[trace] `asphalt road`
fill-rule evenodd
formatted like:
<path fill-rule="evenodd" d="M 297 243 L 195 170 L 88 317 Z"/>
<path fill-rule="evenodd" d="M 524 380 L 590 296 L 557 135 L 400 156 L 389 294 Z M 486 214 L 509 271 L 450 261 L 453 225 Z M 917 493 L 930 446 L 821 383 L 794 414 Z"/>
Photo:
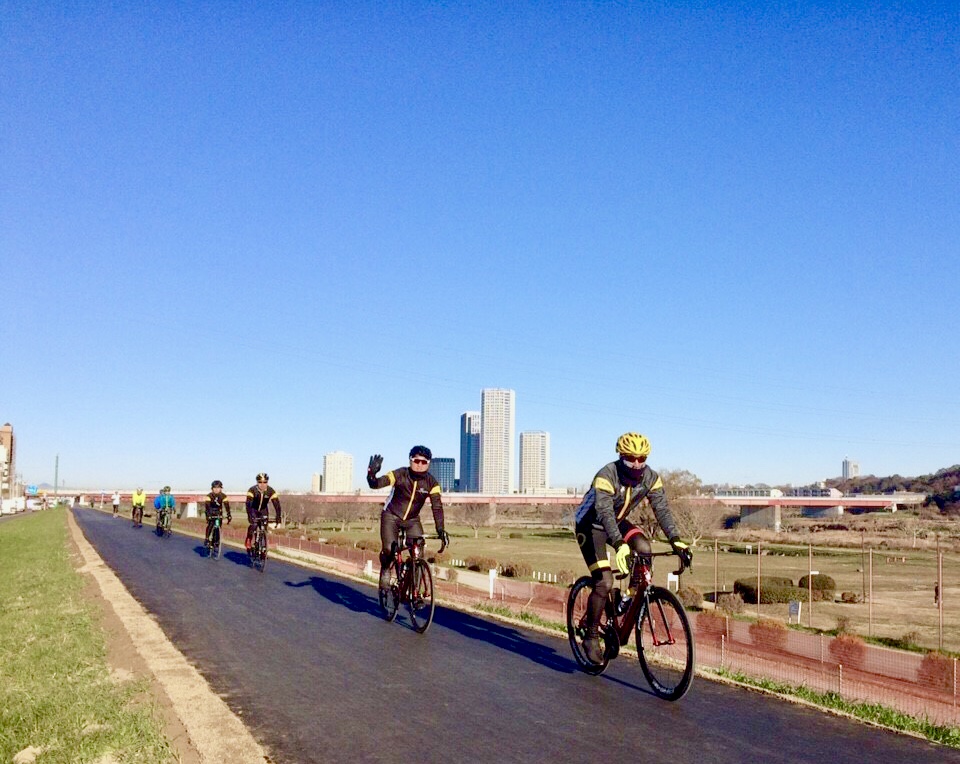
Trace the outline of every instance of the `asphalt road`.
<path fill-rule="evenodd" d="M 834 764 L 960 762 L 960 752 L 700 678 L 682 701 L 670 704 L 652 695 L 636 662 L 622 656 L 599 678 L 577 671 L 566 641 L 507 626 L 447 608 L 438 608 L 434 624 L 425 636 L 414 633 L 402 614 L 393 625 L 381 620 L 374 588 L 270 559 L 264 574 L 248 568 L 245 554 L 229 549 L 219 562 L 204 558 L 199 540 L 178 535 L 157 539 L 149 525 L 134 530 L 129 521 L 83 508 L 74 511 L 84 534 L 182 652 L 193 662 L 278 762 L 327 762 L 333 760 L 401 762 L 628 761 L 663 760 L 721 763 L 830 762 Z"/>

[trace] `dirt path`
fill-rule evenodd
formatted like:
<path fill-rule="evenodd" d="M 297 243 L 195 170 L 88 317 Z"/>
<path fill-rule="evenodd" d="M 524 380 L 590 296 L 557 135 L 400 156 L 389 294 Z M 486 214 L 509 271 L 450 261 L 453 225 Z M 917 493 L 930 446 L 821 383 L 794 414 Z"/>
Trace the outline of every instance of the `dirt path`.
<path fill-rule="evenodd" d="M 167 737 L 175 748 L 182 764 L 223 764 L 265 764 L 271 760 L 240 720 L 212 690 L 202 676 L 173 645 L 155 622 L 132 596 L 83 536 L 72 514 L 67 511 L 71 539 L 79 557 L 78 571 L 90 575 L 91 596 L 100 604 L 107 640 L 108 662 L 116 679 L 151 676 L 155 697 L 161 711 Z"/>

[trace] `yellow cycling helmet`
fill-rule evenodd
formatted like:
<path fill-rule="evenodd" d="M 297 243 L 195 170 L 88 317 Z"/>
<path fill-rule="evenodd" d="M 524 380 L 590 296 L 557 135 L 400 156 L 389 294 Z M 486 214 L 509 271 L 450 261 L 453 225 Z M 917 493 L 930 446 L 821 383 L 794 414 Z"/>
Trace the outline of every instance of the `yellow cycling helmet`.
<path fill-rule="evenodd" d="M 619 437 L 616 444 L 616 453 L 644 457 L 649 456 L 651 449 L 650 443 L 646 437 L 638 433 L 632 432 L 628 432 Z"/>

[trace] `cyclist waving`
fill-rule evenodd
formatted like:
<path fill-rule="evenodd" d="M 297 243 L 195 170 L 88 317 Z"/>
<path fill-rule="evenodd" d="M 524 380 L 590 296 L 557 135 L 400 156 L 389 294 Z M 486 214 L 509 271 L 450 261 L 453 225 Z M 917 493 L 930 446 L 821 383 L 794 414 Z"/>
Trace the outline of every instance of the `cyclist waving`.
<path fill-rule="evenodd" d="M 279 496 L 269 483 L 269 476 L 266 472 L 257 473 L 255 485 L 251 486 L 246 495 L 246 508 L 249 524 L 245 541 L 245 549 L 250 552 L 254 530 L 259 520 L 269 523 L 269 506 L 272 502 L 275 512 L 276 527 L 280 526 L 282 516 Z"/>
<path fill-rule="evenodd" d="M 380 531 L 382 547 L 379 557 L 381 566 L 379 577 L 379 587 L 383 590 L 389 589 L 390 577 L 390 565 L 399 530 L 403 528 L 406 533 L 407 545 L 422 544 L 424 532 L 418 515 L 429 496 L 437 533 L 443 544 L 449 544 L 449 538 L 444 529 L 444 519 L 440 485 L 434 476 L 428 471 L 432 453 L 428 446 L 416 445 L 409 452 L 409 466 L 393 470 L 380 477 L 376 477 L 384 460 L 378 453 L 370 457 L 367 476 L 368 487 L 376 489 L 388 486 L 392 487 L 381 513 Z"/>
<path fill-rule="evenodd" d="M 588 601 L 587 618 L 587 635 L 583 642 L 584 650 L 590 660 L 599 664 L 603 659 L 598 630 L 599 619 L 613 585 L 613 578 L 605 547 L 609 543 L 616 551 L 616 565 L 621 573 L 628 574 L 630 552 L 649 556 L 652 546 L 640 528 L 627 520 L 630 512 L 646 498 L 652 505 L 657 521 L 685 566 L 690 564 L 692 557 L 688 545 L 682 541 L 668 505 L 662 482 L 658 474 L 645 464 L 651 449 L 648 439 L 640 434 L 629 431 L 618 438 L 616 448 L 619 459 L 604 466 L 598 471 L 575 516 L 577 541 L 595 584 Z"/>

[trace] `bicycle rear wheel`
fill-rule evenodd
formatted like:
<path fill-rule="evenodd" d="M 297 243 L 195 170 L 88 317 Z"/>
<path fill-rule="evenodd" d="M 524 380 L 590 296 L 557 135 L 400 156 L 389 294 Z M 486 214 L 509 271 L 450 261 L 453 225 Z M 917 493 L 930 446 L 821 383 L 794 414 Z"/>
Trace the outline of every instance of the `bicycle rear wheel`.
<path fill-rule="evenodd" d="M 387 622 L 393 622 L 397 615 L 399 603 L 399 589 L 400 585 L 396 573 L 396 566 L 391 564 L 390 571 L 390 583 L 388 588 L 384 589 L 379 589 L 378 593 L 379 603 L 383 611 L 384 617 Z"/>
<path fill-rule="evenodd" d="M 677 597 L 671 591 L 658 587 L 652 587 L 639 615 L 635 634 L 639 661 L 644 674 L 655 694 L 667 700 L 677 701 L 687 693 L 693 680 L 695 661 L 695 650 L 693 637 L 687 616 Z"/>
<path fill-rule="evenodd" d="M 221 555 L 221 535 L 219 526 L 215 525 L 211 532 L 210 549 L 210 556 L 214 559 L 219 559 Z"/>
<path fill-rule="evenodd" d="M 429 627 L 433 620 L 435 609 L 435 603 L 432 576 L 429 565 L 424 559 L 416 559 L 411 570 L 411 579 L 409 583 L 409 593 L 408 606 L 413 627 L 418 633 L 424 633 Z"/>
<path fill-rule="evenodd" d="M 255 539 L 255 544 L 253 558 L 253 566 L 262 573 L 265 569 L 267 554 L 267 539 L 266 534 L 262 529 L 257 532 Z"/>
<path fill-rule="evenodd" d="M 592 662 L 586 655 L 582 642 L 586 635 L 587 606 L 589 598 L 593 591 L 593 578 L 585 576 L 578 579 L 571 588 L 568 598 L 566 616 L 568 637 L 574 657 L 579 667 L 585 672 L 592 675 L 599 675 L 604 671 L 609 663 L 609 654 L 606 649 L 604 629 L 600 629 L 600 638 L 604 643 L 604 661 L 599 664 Z M 605 613 L 601 618 L 601 627 L 605 619 Z"/>

